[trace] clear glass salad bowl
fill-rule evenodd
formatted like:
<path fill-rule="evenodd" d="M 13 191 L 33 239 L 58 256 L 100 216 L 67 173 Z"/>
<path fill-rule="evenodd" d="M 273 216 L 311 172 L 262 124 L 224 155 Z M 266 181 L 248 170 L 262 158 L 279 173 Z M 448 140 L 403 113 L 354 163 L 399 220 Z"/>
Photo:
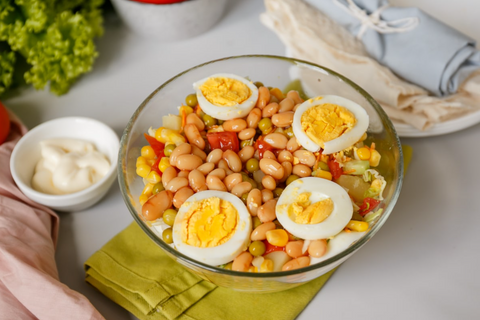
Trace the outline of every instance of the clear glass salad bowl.
<path fill-rule="evenodd" d="M 403 158 L 400 143 L 392 123 L 377 102 L 364 90 L 348 79 L 326 68 L 303 61 L 277 56 L 250 55 L 230 57 L 205 63 L 180 73 L 160 86 L 144 100 L 132 116 L 122 136 L 118 167 L 119 181 L 124 200 L 134 219 L 149 237 L 172 258 L 195 274 L 217 285 L 241 291 L 256 292 L 272 292 L 292 288 L 316 278 L 338 266 L 362 247 L 378 232 L 389 216 L 397 200 L 401 189 L 403 173 Z M 142 179 L 136 173 L 136 160 L 140 153 L 140 148 L 146 144 L 143 134 L 151 127 L 160 127 L 162 116 L 170 113 L 178 115 L 178 107 L 193 90 L 192 83 L 216 73 L 230 73 L 243 76 L 254 81 L 260 81 L 266 85 L 283 89 L 294 80 L 299 81 L 306 94 L 310 97 L 329 94 L 338 95 L 354 101 L 367 110 L 370 120 L 368 131 L 369 138 L 383 157 L 377 169 L 387 182 L 387 186 L 384 191 L 384 209 L 382 215 L 372 223 L 367 233 L 352 245 L 336 255 L 324 261 L 304 268 L 288 271 L 261 273 L 238 272 L 207 265 L 182 254 L 163 241 L 160 235 L 145 221 L 141 219 L 141 206 L 138 200 L 144 186 Z"/>

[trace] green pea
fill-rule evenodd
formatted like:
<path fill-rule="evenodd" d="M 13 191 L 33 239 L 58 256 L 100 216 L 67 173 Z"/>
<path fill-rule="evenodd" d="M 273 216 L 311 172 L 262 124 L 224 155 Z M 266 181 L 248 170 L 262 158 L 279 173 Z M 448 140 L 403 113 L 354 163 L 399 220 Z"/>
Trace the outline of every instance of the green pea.
<path fill-rule="evenodd" d="M 163 240 L 168 244 L 169 244 L 173 243 L 172 232 L 172 228 L 168 228 L 163 231 L 162 236 Z"/>
<path fill-rule="evenodd" d="M 195 107 L 198 103 L 197 97 L 196 94 L 190 94 L 186 97 L 185 101 L 187 105 L 191 107 Z"/>
<path fill-rule="evenodd" d="M 233 262 L 228 262 L 230 263 L 225 264 L 223 268 L 227 270 L 232 270 L 232 268 Z"/>
<path fill-rule="evenodd" d="M 172 226 L 173 226 L 175 220 L 176 214 L 177 216 L 177 211 L 173 209 L 167 209 L 163 214 L 163 220 L 167 225 Z"/>
<path fill-rule="evenodd" d="M 246 163 L 246 168 L 248 172 L 252 173 L 258 170 L 259 170 L 259 160 L 255 158 L 250 158 Z"/>
<path fill-rule="evenodd" d="M 205 126 L 210 127 L 211 127 L 217 124 L 217 120 L 214 118 L 206 114 L 205 113 L 202 118 L 205 124 Z"/>
<path fill-rule="evenodd" d="M 292 174 L 294 175 L 291 175 L 287 178 L 286 183 L 287 186 L 294 181 L 300 178 L 299 177 L 299 176 Z"/>
<path fill-rule="evenodd" d="M 275 188 L 273 191 L 274 197 L 276 198 L 280 197 L 280 196 L 282 193 L 284 189 L 280 188 Z"/>
<path fill-rule="evenodd" d="M 276 229 L 284 229 L 283 225 L 281 225 L 281 223 L 277 220 L 275 220 L 273 221 L 276 226 Z"/>
<path fill-rule="evenodd" d="M 156 194 L 164 190 L 165 190 L 165 189 L 162 182 L 161 181 L 157 183 L 156 183 L 153 188 L 152 191 L 153 194 Z"/>
<path fill-rule="evenodd" d="M 261 225 L 262 223 L 258 217 L 256 216 L 252 218 L 252 228 L 254 229 Z"/>
<path fill-rule="evenodd" d="M 164 151 L 165 156 L 170 156 L 173 151 L 176 147 L 176 145 L 174 144 L 167 144 L 169 145 L 165 146 Z"/>
<path fill-rule="evenodd" d="M 261 82 L 259 81 L 257 81 L 253 83 L 257 88 L 259 88 L 265 85 Z"/>
<path fill-rule="evenodd" d="M 262 241 L 257 240 L 252 242 L 249 247 L 249 252 L 254 256 L 260 256 L 264 254 L 266 249 L 265 246 L 264 242 Z"/>
<path fill-rule="evenodd" d="M 224 120 L 217 119 L 217 123 L 218 125 L 222 125 L 224 122 Z"/>
<path fill-rule="evenodd" d="M 330 169 L 327 163 L 326 163 L 322 161 L 318 161 L 318 168 L 320 168 L 322 170 L 326 171 L 330 171 Z"/>
<path fill-rule="evenodd" d="M 248 195 L 248 193 L 244 193 L 241 197 L 241 200 L 245 203 L 246 203 Z"/>
<path fill-rule="evenodd" d="M 258 128 L 262 131 L 263 134 L 268 134 L 272 127 L 272 123 L 270 118 L 264 118 L 260 120 L 258 124 Z"/>
<path fill-rule="evenodd" d="M 294 128 L 290 127 L 286 129 L 285 128 L 284 132 L 287 136 L 288 138 L 292 138 L 294 136 L 293 129 Z"/>

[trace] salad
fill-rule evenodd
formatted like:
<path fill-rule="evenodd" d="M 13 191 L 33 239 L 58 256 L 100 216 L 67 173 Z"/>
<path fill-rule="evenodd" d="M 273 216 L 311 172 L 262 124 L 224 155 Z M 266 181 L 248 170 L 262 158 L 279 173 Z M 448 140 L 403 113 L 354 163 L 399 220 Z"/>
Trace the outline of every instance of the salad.
<path fill-rule="evenodd" d="M 136 173 L 143 178 L 145 186 L 139 198 L 142 209 L 140 215 L 166 242 L 185 255 L 209 265 L 244 272 L 266 272 L 298 269 L 327 259 L 342 251 L 363 236 L 382 213 L 382 194 L 387 182 L 376 169 L 382 157 L 366 134 L 370 119 L 364 109 L 354 102 L 339 96 L 329 95 L 307 98 L 301 90 L 282 90 L 232 74 L 222 73 L 212 75 L 193 84 L 195 92 L 187 95 L 178 113 L 163 116 L 161 126 L 149 128 L 145 135 L 147 142 L 136 162 Z"/>

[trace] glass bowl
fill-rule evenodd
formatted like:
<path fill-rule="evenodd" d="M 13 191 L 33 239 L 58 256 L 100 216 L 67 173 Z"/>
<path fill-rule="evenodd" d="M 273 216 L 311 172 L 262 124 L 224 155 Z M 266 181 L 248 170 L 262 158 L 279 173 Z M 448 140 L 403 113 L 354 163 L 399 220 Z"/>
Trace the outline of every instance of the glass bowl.
<path fill-rule="evenodd" d="M 338 266 L 363 246 L 383 225 L 392 211 L 401 190 L 403 171 L 403 157 L 400 143 L 392 123 L 377 102 L 366 92 L 350 80 L 326 68 L 300 60 L 275 56 L 249 55 L 230 57 L 205 63 L 185 71 L 167 81 L 150 94 L 134 113 L 125 130 L 121 140 L 118 169 L 119 181 L 124 200 L 134 219 L 149 237 L 172 258 L 200 277 L 217 285 L 240 291 L 255 292 L 273 292 L 288 289 L 302 284 L 318 277 Z M 321 262 L 304 268 L 288 271 L 261 273 L 237 272 L 207 265 L 182 254 L 163 241 L 160 234 L 141 218 L 141 206 L 138 201 L 144 185 L 141 178 L 136 173 L 136 160 L 140 153 L 140 148 L 146 144 L 143 134 L 151 127 L 159 127 L 163 115 L 170 113 L 178 114 L 177 108 L 193 90 L 192 83 L 216 73 L 231 73 L 243 76 L 256 81 L 260 81 L 266 85 L 283 89 L 294 80 L 298 79 L 307 95 L 311 97 L 328 94 L 339 95 L 354 101 L 366 110 L 370 118 L 368 133 L 370 139 L 376 143 L 376 148 L 382 155 L 382 159 L 377 169 L 387 181 L 387 186 L 384 191 L 384 212 L 373 224 L 367 233 L 345 250 Z"/>

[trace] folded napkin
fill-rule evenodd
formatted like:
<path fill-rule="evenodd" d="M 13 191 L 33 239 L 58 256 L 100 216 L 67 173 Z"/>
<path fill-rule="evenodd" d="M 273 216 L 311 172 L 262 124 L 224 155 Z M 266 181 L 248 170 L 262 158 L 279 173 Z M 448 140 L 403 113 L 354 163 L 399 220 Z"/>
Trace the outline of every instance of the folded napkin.
<path fill-rule="evenodd" d="M 82 319 L 104 319 L 83 295 L 70 289 L 59 281 L 58 273 L 55 261 L 55 249 L 58 237 L 59 218 L 53 211 L 28 199 L 17 187 L 11 175 L 9 163 L 11 153 L 18 140 L 28 131 L 13 114 L 9 113 L 11 121 L 11 129 L 6 141 L 0 145 L 0 319 L 43 319 L 47 320 Z"/>
<path fill-rule="evenodd" d="M 333 0 L 264 0 L 266 12 L 261 15 L 261 22 L 274 31 L 284 43 L 293 57 L 315 63 L 331 69 L 349 78 L 368 92 L 384 109 L 390 118 L 409 124 L 420 130 L 427 130 L 436 124 L 471 113 L 480 111 L 480 70 L 472 72 L 468 78 L 461 82 L 456 93 L 441 97 L 434 96 L 423 88 L 400 78 L 387 67 L 383 65 L 371 56 L 371 47 L 365 46 L 363 42 L 327 14 L 306 2 L 324 5 Z M 435 59 L 430 67 L 440 68 L 433 73 L 423 72 L 425 77 L 438 80 L 445 87 L 455 88 L 451 84 L 459 83 L 465 75 L 463 71 L 459 73 L 451 72 L 452 63 L 447 66 Z M 402 33 L 382 35 L 386 36 L 407 37 L 416 29 Z M 471 49 L 470 42 L 464 38 L 463 43 L 465 47 Z M 367 29 L 363 37 L 373 32 Z M 453 79 L 448 77 L 449 73 L 454 75 Z M 410 45 L 407 49 L 416 50 Z M 420 24 L 416 27 L 421 31 Z M 411 52 L 415 55 L 421 53 Z"/>
<path fill-rule="evenodd" d="M 242 293 L 216 286 L 189 272 L 182 266 L 166 255 L 134 222 L 113 238 L 103 247 L 89 258 L 85 263 L 86 281 L 95 287 L 109 298 L 141 319 L 156 320 L 170 320 L 174 319 L 187 320 L 210 320 L 279 319 L 293 319 L 302 311 L 331 275 L 333 271 L 298 287 L 284 291 L 266 294 Z"/>
<path fill-rule="evenodd" d="M 480 69 L 480 52 L 475 49 L 475 41 L 417 8 L 413 7 L 396 7 L 390 6 L 388 0 L 305 0 L 361 39 L 369 55 L 404 79 L 420 86 L 439 96 L 447 95 L 456 93 L 459 85 L 474 71 Z"/>

